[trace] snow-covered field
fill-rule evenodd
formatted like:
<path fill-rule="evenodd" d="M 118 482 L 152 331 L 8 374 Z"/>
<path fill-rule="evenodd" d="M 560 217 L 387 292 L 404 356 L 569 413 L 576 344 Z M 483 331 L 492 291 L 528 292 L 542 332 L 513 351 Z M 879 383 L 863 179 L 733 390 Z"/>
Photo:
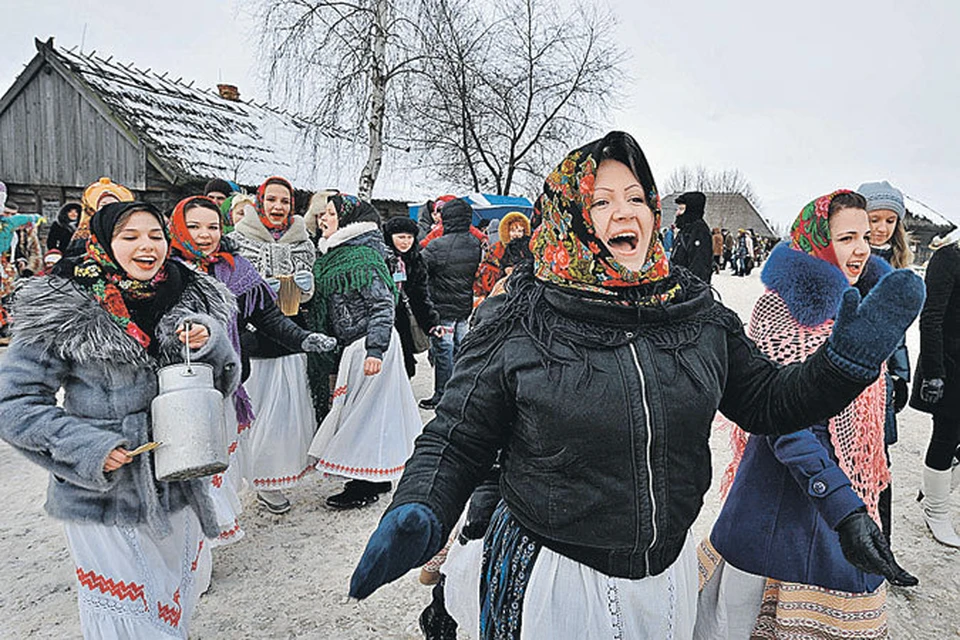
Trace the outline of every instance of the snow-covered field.
<path fill-rule="evenodd" d="M 339 490 L 340 482 L 315 476 L 289 494 L 295 508 L 285 516 L 272 516 L 258 509 L 251 495 L 245 495 L 243 521 L 247 536 L 238 543 L 215 550 L 212 585 L 193 620 L 192 638 L 323 638 L 353 640 L 373 638 L 411 639 L 420 637 L 416 617 L 430 599 L 430 589 L 419 585 L 414 571 L 359 604 L 346 601 L 348 579 L 369 535 L 386 505 L 385 501 L 359 511 L 333 512 L 324 507 L 323 498 Z M 0 614 L 0 638 L 62 638 L 79 636 L 74 568 L 66 548 L 61 525 L 42 512 L 47 475 L 6 445 L 0 442 Z M 907 408 L 900 416 L 900 441 L 892 450 L 894 482 L 894 550 L 902 565 L 920 578 L 921 586 L 911 589 L 891 588 L 888 604 L 892 639 L 929 639 L 960 638 L 960 552 L 936 544 L 927 532 L 914 499 L 919 484 L 923 456 L 930 431 L 930 417 Z M 762 292 L 758 271 L 746 280 L 723 274 L 714 281 L 725 302 L 746 320 L 754 301 Z M 706 534 L 720 507 L 715 488 L 709 493 L 694 532 L 698 537 Z M 729 458 L 723 433 L 713 438 L 715 480 Z M 413 384 L 418 398 L 427 396 L 432 388 L 432 372 L 424 362 Z M 960 522 L 960 489 L 953 496 L 954 521 Z M 915 359 L 918 336 L 915 325 L 907 335 Z"/>

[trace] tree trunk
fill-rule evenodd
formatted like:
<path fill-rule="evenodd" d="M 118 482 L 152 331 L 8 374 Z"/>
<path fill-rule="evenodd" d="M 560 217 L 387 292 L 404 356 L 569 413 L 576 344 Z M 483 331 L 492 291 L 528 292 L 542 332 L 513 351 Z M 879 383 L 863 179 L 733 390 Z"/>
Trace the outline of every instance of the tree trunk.
<path fill-rule="evenodd" d="M 383 148 L 383 130 L 386 107 L 386 86 L 388 79 L 386 73 L 386 55 L 387 33 L 386 28 L 389 18 L 389 0 L 377 0 L 376 5 L 376 13 L 371 35 L 371 43 L 372 57 L 370 71 L 370 108 L 368 116 L 368 158 L 359 178 L 358 197 L 369 201 L 382 164 Z"/>

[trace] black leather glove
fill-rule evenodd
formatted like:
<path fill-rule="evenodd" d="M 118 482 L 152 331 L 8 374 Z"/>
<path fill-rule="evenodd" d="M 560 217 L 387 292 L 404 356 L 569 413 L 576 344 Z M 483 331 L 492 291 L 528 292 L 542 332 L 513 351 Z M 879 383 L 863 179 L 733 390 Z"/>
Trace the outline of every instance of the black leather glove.
<path fill-rule="evenodd" d="M 930 379 L 923 379 L 921 383 L 920 394 L 921 398 L 925 403 L 932 404 L 937 404 L 942 398 L 944 390 L 944 382 L 942 378 L 934 378 Z"/>
<path fill-rule="evenodd" d="M 865 508 L 861 507 L 843 518 L 836 528 L 844 557 L 855 567 L 866 573 L 883 575 L 891 584 L 898 586 L 916 586 L 920 581 L 898 565 L 888 544 L 880 529 L 867 513 Z"/>
<path fill-rule="evenodd" d="M 897 376 L 892 376 L 893 388 L 893 396 L 895 413 L 898 413 L 904 409 L 907 404 L 909 397 L 908 385 L 905 380 Z"/>

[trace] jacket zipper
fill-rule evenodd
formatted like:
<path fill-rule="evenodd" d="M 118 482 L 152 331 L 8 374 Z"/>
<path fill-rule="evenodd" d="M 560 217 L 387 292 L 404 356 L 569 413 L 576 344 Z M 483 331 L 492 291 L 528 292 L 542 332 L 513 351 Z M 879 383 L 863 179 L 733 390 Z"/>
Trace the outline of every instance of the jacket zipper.
<path fill-rule="evenodd" d="M 657 505 L 654 490 L 651 454 L 652 452 L 653 432 L 645 390 L 645 378 L 639 360 L 635 345 L 631 341 L 630 348 L 634 363 L 640 379 L 641 397 L 644 409 L 647 444 L 646 461 L 648 477 L 648 487 L 652 510 L 651 518 L 653 534 L 651 542 L 645 553 L 646 573 L 650 574 L 650 551 L 658 540 L 657 517 Z"/>

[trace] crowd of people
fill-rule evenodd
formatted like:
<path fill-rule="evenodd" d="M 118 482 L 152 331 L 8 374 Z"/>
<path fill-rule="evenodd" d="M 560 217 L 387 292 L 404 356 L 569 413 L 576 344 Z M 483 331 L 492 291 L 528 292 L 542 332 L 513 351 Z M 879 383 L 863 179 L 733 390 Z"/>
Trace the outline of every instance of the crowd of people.
<path fill-rule="evenodd" d="M 0 437 L 50 472 L 46 511 L 63 522 L 77 577 L 81 627 L 86 638 L 188 637 L 190 617 L 211 579 L 212 549 L 242 540 L 242 492 L 255 491 L 257 507 L 279 516 L 293 508 L 287 491 L 316 472 L 344 478 L 343 490 L 324 499 L 331 510 L 362 509 L 396 489 L 351 578 L 349 595 L 361 599 L 415 567 L 435 590 L 419 621 L 426 638 L 455 639 L 458 628 L 478 638 L 886 638 L 885 583 L 908 587 L 919 582 L 892 556 L 890 447 L 897 441 L 897 413 L 908 404 L 934 415 L 920 498 L 924 517 L 936 541 L 960 548 L 947 505 L 959 466 L 960 231 L 939 239 L 924 282 L 912 271 L 902 194 L 885 181 L 819 196 L 803 208 L 785 241 L 772 249 L 751 230 L 709 229 L 702 192 L 680 195 L 676 229 L 660 230 L 661 204 L 651 168 L 635 139 L 613 131 L 570 152 L 547 177 L 532 216 L 516 210 L 482 227 L 467 199 L 446 195 L 426 203 L 421 217 L 384 217 L 370 202 L 333 190 L 318 192 L 298 211 L 293 184 L 273 175 L 252 194 L 220 178 L 165 212 L 105 177 L 93 183 L 47 227 L 47 253 L 38 249 L 45 219 L 6 206 L 0 220 L 1 320 L 13 337 L 0 362 Z M 163 481 L 155 477 L 151 407 L 159 395 L 157 370 L 186 360 L 207 365 L 223 401 L 228 466 L 214 475 Z M 709 437 L 715 426 L 728 430 L 734 458 L 723 477 L 723 508 L 708 538 L 695 541 L 690 531 L 711 481 Z M 747 327 L 715 297 L 709 281 L 729 264 L 740 277 L 761 265 L 764 288 Z M 424 351 L 434 371 L 433 393 L 417 401 L 410 383 Z M 919 314 L 922 346 L 914 384 L 903 335 Z M 417 406 L 436 415 L 424 426 Z"/>

